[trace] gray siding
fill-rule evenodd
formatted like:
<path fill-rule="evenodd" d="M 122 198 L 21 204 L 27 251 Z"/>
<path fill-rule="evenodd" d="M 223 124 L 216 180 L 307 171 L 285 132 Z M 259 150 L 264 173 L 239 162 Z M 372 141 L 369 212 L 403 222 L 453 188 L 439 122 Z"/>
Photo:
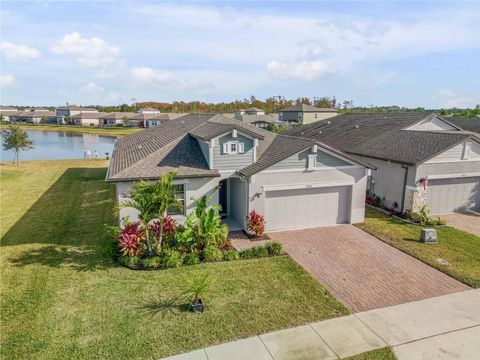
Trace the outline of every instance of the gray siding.
<path fill-rule="evenodd" d="M 209 163 L 209 144 L 200 140 L 197 139 L 198 143 L 203 154 L 207 162 L 208 165 Z"/>
<path fill-rule="evenodd" d="M 234 138 L 229 134 L 217 139 L 215 146 L 213 148 L 213 157 L 214 161 L 213 168 L 221 170 L 234 170 L 241 169 L 253 163 L 253 140 L 239 134 Z M 236 141 L 244 143 L 244 154 L 223 154 L 223 144 L 229 141 Z"/>
<path fill-rule="evenodd" d="M 417 169 L 416 179 L 417 181 L 422 178 L 426 178 L 430 175 L 458 174 L 476 173 L 480 172 L 480 161 L 462 161 L 460 160 L 456 162 L 436 163 L 425 163 L 418 166 Z"/>
<path fill-rule="evenodd" d="M 312 152 L 309 149 L 289 157 L 271 166 L 269 169 L 307 169 L 308 160 L 308 154 Z M 331 155 L 324 152 L 319 149 L 318 152 L 316 162 L 316 166 L 320 168 L 323 167 L 330 167 L 347 166 L 351 165 L 351 164 L 336 157 Z"/>

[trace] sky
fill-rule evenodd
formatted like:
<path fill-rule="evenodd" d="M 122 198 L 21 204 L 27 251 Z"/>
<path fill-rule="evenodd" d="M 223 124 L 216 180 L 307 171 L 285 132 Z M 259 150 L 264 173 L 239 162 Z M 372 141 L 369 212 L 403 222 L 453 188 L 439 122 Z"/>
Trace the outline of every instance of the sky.
<path fill-rule="evenodd" d="M 473 107 L 480 102 L 480 2 L 360 2 L 285 2 L 204 2 L 34 1 L 0 1 L 0 46 L 1 52 L 0 105 L 62 105 L 66 103 L 82 105 L 105 105 L 146 101 L 170 102 L 175 100 L 217 102 L 248 98 L 252 95 L 260 99 L 279 94 L 288 98 L 334 96 L 340 101 L 352 99 L 354 106 L 389 105 L 432 108 Z"/>

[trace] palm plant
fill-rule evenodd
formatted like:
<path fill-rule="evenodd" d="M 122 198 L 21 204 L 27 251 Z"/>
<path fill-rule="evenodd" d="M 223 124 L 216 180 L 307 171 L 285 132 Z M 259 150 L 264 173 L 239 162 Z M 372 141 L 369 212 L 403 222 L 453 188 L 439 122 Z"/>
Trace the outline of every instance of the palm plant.
<path fill-rule="evenodd" d="M 164 222 L 167 215 L 168 209 L 175 208 L 182 209 L 183 205 L 181 201 L 176 198 L 175 195 L 173 186 L 173 180 L 176 175 L 176 172 L 170 172 L 165 175 L 161 177 L 157 183 L 155 183 L 155 188 L 157 204 L 157 213 L 159 221 L 158 244 L 161 249 L 164 233 Z"/>
<path fill-rule="evenodd" d="M 184 296 L 185 300 L 189 301 L 189 308 L 193 308 L 197 303 L 203 304 L 201 298 L 204 294 L 209 285 L 210 281 L 209 276 L 205 275 L 206 276 L 195 277 L 191 279 L 185 287 L 182 295 Z"/>
<path fill-rule="evenodd" d="M 149 233 L 150 231 L 148 224 L 156 217 L 158 206 L 157 194 L 156 194 L 158 185 L 154 182 L 141 181 L 135 184 L 130 194 L 130 198 L 125 200 L 120 204 L 119 208 L 133 208 L 139 211 L 138 217 L 145 228 L 145 233 L 149 256 L 153 256 L 153 251 Z"/>

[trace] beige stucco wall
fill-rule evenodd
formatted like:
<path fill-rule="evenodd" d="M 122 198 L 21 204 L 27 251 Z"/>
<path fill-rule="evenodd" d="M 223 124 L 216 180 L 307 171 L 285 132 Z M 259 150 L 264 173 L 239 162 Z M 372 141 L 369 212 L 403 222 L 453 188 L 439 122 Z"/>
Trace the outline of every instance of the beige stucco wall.
<path fill-rule="evenodd" d="M 319 112 L 317 113 L 304 113 L 303 120 L 303 124 L 307 124 L 327 119 L 335 116 L 338 114 L 335 112 Z"/>

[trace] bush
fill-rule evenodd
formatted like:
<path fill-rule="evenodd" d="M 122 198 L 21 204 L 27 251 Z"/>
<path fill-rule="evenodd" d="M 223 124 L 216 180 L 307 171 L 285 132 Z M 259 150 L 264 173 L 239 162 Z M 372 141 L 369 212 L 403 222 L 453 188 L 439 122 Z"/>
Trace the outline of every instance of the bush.
<path fill-rule="evenodd" d="M 141 263 L 141 259 L 137 256 L 120 256 L 118 259 L 119 263 L 124 266 L 135 266 L 140 264 Z"/>
<path fill-rule="evenodd" d="M 283 247 L 281 243 L 274 241 L 270 241 L 272 242 L 268 242 L 265 247 L 266 247 L 267 250 L 269 255 L 275 256 L 276 255 L 280 255 L 282 252 Z"/>
<path fill-rule="evenodd" d="M 269 255 L 267 248 L 263 246 L 257 246 L 253 248 L 253 253 L 255 258 L 256 257 L 260 258 L 261 257 L 265 257 Z"/>
<path fill-rule="evenodd" d="M 261 237 L 264 233 L 265 225 L 265 221 L 263 216 L 258 213 L 254 210 L 253 210 L 248 214 L 247 218 L 248 230 L 254 232 L 256 237 Z"/>
<path fill-rule="evenodd" d="M 254 253 L 253 248 L 249 248 L 247 249 L 241 250 L 239 253 L 240 258 L 245 259 L 252 258 L 254 257 Z"/>
<path fill-rule="evenodd" d="M 161 266 L 165 268 L 176 267 L 180 266 L 182 264 L 182 260 L 179 252 L 175 250 L 171 249 L 165 249 L 162 254 L 161 261 Z"/>
<path fill-rule="evenodd" d="M 224 260 L 229 261 L 235 260 L 239 259 L 239 255 L 238 251 L 234 250 L 225 250 L 223 254 L 223 256 Z"/>
<path fill-rule="evenodd" d="M 183 261 L 185 265 L 194 265 L 199 263 L 200 261 L 200 260 L 197 254 L 193 252 L 190 252 L 185 256 L 184 261 Z"/>
<path fill-rule="evenodd" d="M 132 257 L 140 254 L 142 250 L 142 242 L 146 239 L 145 232 L 144 228 L 140 222 L 132 222 L 130 223 L 125 223 L 124 228 L 120 230 L 117 238 L 119 245 L 119 250 L 122 255 L 128 256 Z"/>
<path fill-rule="evenodd" d="M 161 263 L 161 258 L 157 256 L 153 256 L 155 257 L 148 257 L 144 259 L 143 259 L 142 263 L 143 267 L 148 268 L 156 268 L 160 267 Z"/>
<path fill-rule="evenodd" d="M 202 250 L 201 255 L 202 260 L 209 262 L 221 261 L 223 259 L 223 255 L 220 249 L 213 247 L 207 247 Z"/>

